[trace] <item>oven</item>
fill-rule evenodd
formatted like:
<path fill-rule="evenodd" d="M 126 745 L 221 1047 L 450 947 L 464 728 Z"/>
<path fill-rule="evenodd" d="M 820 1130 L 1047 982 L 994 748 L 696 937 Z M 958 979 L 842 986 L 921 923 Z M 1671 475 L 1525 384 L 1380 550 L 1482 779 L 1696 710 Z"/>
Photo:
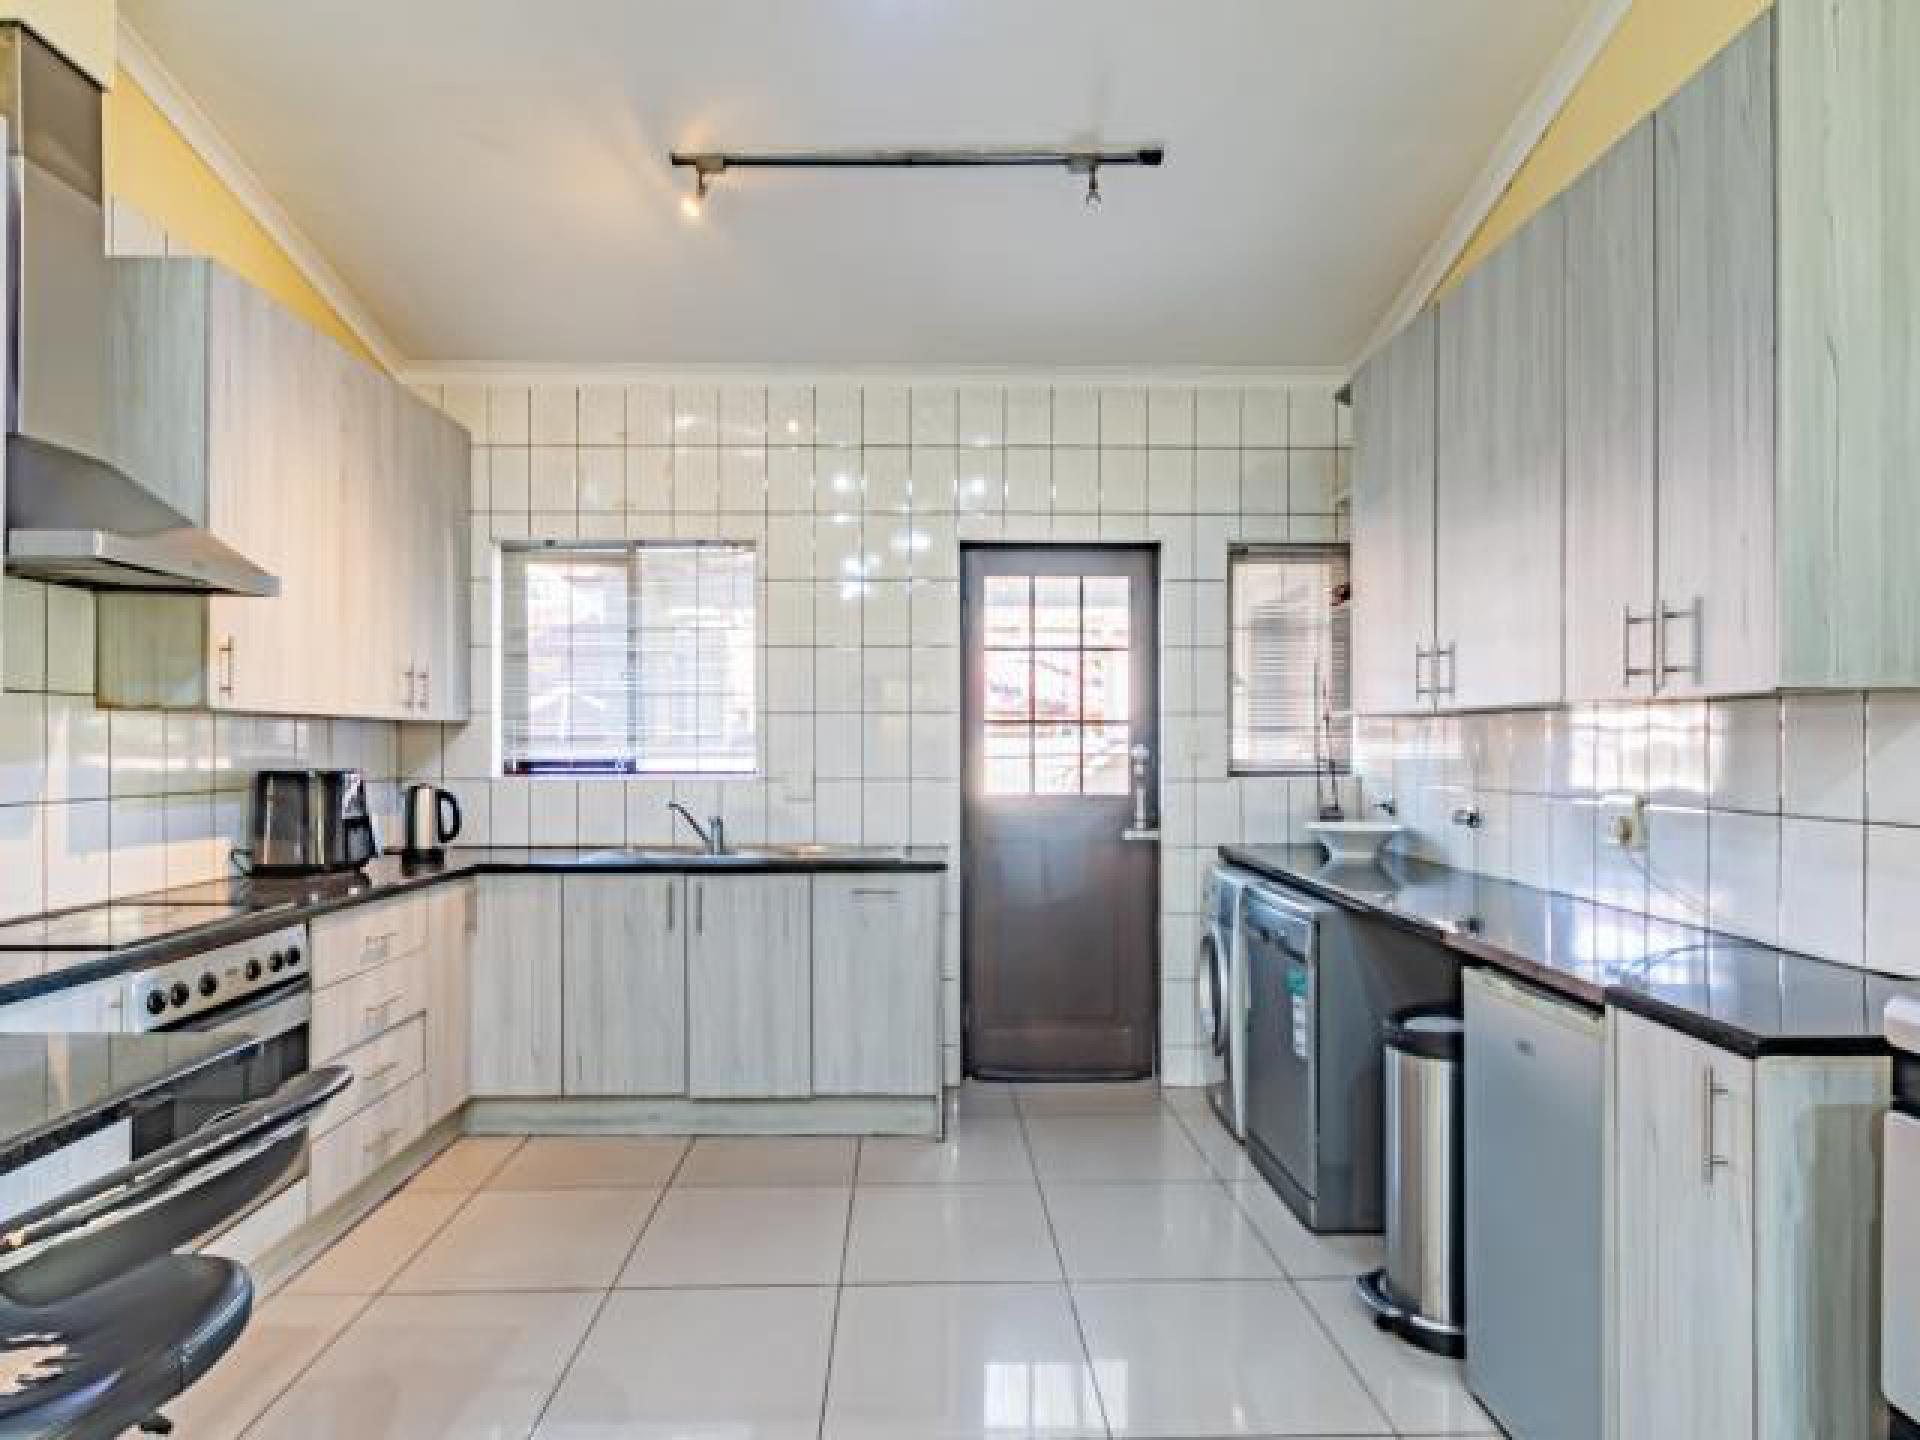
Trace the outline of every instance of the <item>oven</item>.
<path fill-rule="evenodd" d="M 311 999 L 305 929 L 295 926 L 135 974 L 130 980 L 126 1011 L 132 1028 L 151 1033 L 244 1032 L 257 1042 L 254 1048 L 205 1068 L 176 1085 L 133 1117 L 132 1151 L 135 1159 L 195 1132 L 224 1113 L 274 1093 L 286 1081 L 308 1070 Z M 227 1229 L 301 1181 L 307 1173 L 304 1147 L 298 1161 L 272 1188 L 221 1227 Z"/>

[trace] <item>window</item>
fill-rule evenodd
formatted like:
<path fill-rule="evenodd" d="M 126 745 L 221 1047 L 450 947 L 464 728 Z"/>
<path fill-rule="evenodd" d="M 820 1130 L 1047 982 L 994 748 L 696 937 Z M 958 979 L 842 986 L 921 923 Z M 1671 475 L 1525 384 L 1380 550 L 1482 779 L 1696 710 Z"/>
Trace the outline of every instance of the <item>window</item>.
<path fill-rule="evenodd" d="M 1346 549 L 1332 546 L 1288 546 L 1234 551 L 1230 565 L 1230 665 L 1231 769 L 1236 774 L 1312 773 L 1318 768 L 1346 769 L 1350 756 L 1350 714 Z"/>
<path fill-rule="evenodd" d="M 1126 576 L 991 575 L 984 577 L 984 787 L 989 795 L 1126 795 L 1131 712 L 1130 661 L 1130 585 Z"/>
<path fill-rule="evenodd" d="M 579 773 L 749 773 L 756 768 L 755 554 L 752 548 L 728 543 L 616 544 L 508 547 L 502 554 L 500 735 L 503 769 L 508 774 Z"/>

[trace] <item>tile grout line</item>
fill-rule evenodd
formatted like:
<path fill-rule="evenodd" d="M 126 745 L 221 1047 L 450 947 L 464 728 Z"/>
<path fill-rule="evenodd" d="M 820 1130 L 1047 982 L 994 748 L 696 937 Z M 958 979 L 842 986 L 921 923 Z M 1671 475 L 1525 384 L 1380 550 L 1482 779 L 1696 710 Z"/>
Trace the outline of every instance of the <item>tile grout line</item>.
<path fill-rule="evenodd" d="M 819 1417 L 816 1428 L 816 1436 L 824 1440 L 830 1400 L 834 1356 L 837 1348 L 839 1315 L 846 1282 L 846 1268 L 860 1167 L 866 1141 L 864 1137 L 855 1137 L 853 1163 L 847 1193 L 847 1211 L 843 1226 L 841 1251 L 833 1295 L 825 1370 L 822 1379 Z"/>
<path fill-rule="evenodd" d="M 686 1140 L 680 1155 L 663 1183 L 655 1188 L 655 1198 L 646 1216 L 627 1249 L 582 1331 L 577 1342 L 561 1367 L 526 1432 L 527 1440 L 537 1434 L 549 1411 L 619 1288 L 619 1282 L 678 1176 L 693 1151 L 694 1140 L 683 1136 Z"/>
<path fill-rule="evenodd" d="M 1029 1164 L 1032 1168 L 1044 1219 L 1060 1271 L 1061 1283 L 1086 1365 L 1086 1383 L 1098 1407 L 1100 1424 L 1109 1438 L 1115 1433 L 1108 1414 L 1106 1400 L 1101 1390 L 1075 1288 L 1068 1274 L 1048 1200 L 1047 1189 L 1041 1178 L 1038 1164 L 1033 1154 L 1026 1110 L 1017 1088 L 1010 1087 L 1010 1093 Z"/>

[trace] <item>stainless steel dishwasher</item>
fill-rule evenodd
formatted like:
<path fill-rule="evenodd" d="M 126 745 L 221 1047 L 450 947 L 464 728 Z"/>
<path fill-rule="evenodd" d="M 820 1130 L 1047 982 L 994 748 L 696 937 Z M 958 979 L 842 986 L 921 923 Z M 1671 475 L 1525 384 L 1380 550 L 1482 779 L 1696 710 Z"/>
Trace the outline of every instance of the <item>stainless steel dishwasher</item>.
<path fill-rule="evenodd" d="M 1604 1036 L 1600 1014 L 1485 970 L 1473 970 L 1464 978 L 1465 1062 L 1467 1377 L 1473 1393 L 1514 1440 L 1597 1440 L 1602 1433 Z"/>

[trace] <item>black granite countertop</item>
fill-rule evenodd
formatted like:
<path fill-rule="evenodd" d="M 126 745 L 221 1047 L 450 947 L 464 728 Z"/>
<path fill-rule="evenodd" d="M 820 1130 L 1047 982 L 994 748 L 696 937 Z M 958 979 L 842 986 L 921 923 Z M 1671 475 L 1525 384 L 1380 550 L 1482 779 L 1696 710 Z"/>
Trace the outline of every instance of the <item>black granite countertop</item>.
<path fill-rule="evenodd" d="M 260 1041 L 246 1032 L 236 1030 L 142 1034 L 93 1033 L 0 1035 L 0 1172 L 9 1171 L 119 1121 L 164 1092 L 208 1067 L 258 1048 Z"/>
<path fill-rule="evenodd" d="M 149 938 L 88 946 L 55 939 L 71 929 L 78 912 L 0 924 L 0 1005 L 183 958 L 337 911 L 474 875 L 527 873 L 590 874 L 689 872 L 713 874 L 875 872 L 941 872 L 947 868 L 946 851 L 939 847 L 876 848 L 800 845 L 747 848 L 714 858 L 688 848 L 486 847 L 450 850 L 442 862 L 412 865 L 394 856 L 381 856 L 355 874 L 295 878 L 235 877 L 157 892 L 120 903 L 125 907 L 178 907 L 181 915 L 207 917 Z"/>
<path fill-rule="evenodd" d="M 1890 997 L 1920 994 L 1920 982 L 1856 969 L 1693 926 L 1648 917 L 1556 893 L 1425 862 L 1390 857 L 1379 864 L 1331 865 L 1318 846 L 1222 846 L 1222 858 L 1336 903 L 1429 934 L 1461 954 L 1589 1006 L 1612 1005 L 1648 1016 L 1741 1055 L 1886 1053 L 1882 1013 Z"/>

